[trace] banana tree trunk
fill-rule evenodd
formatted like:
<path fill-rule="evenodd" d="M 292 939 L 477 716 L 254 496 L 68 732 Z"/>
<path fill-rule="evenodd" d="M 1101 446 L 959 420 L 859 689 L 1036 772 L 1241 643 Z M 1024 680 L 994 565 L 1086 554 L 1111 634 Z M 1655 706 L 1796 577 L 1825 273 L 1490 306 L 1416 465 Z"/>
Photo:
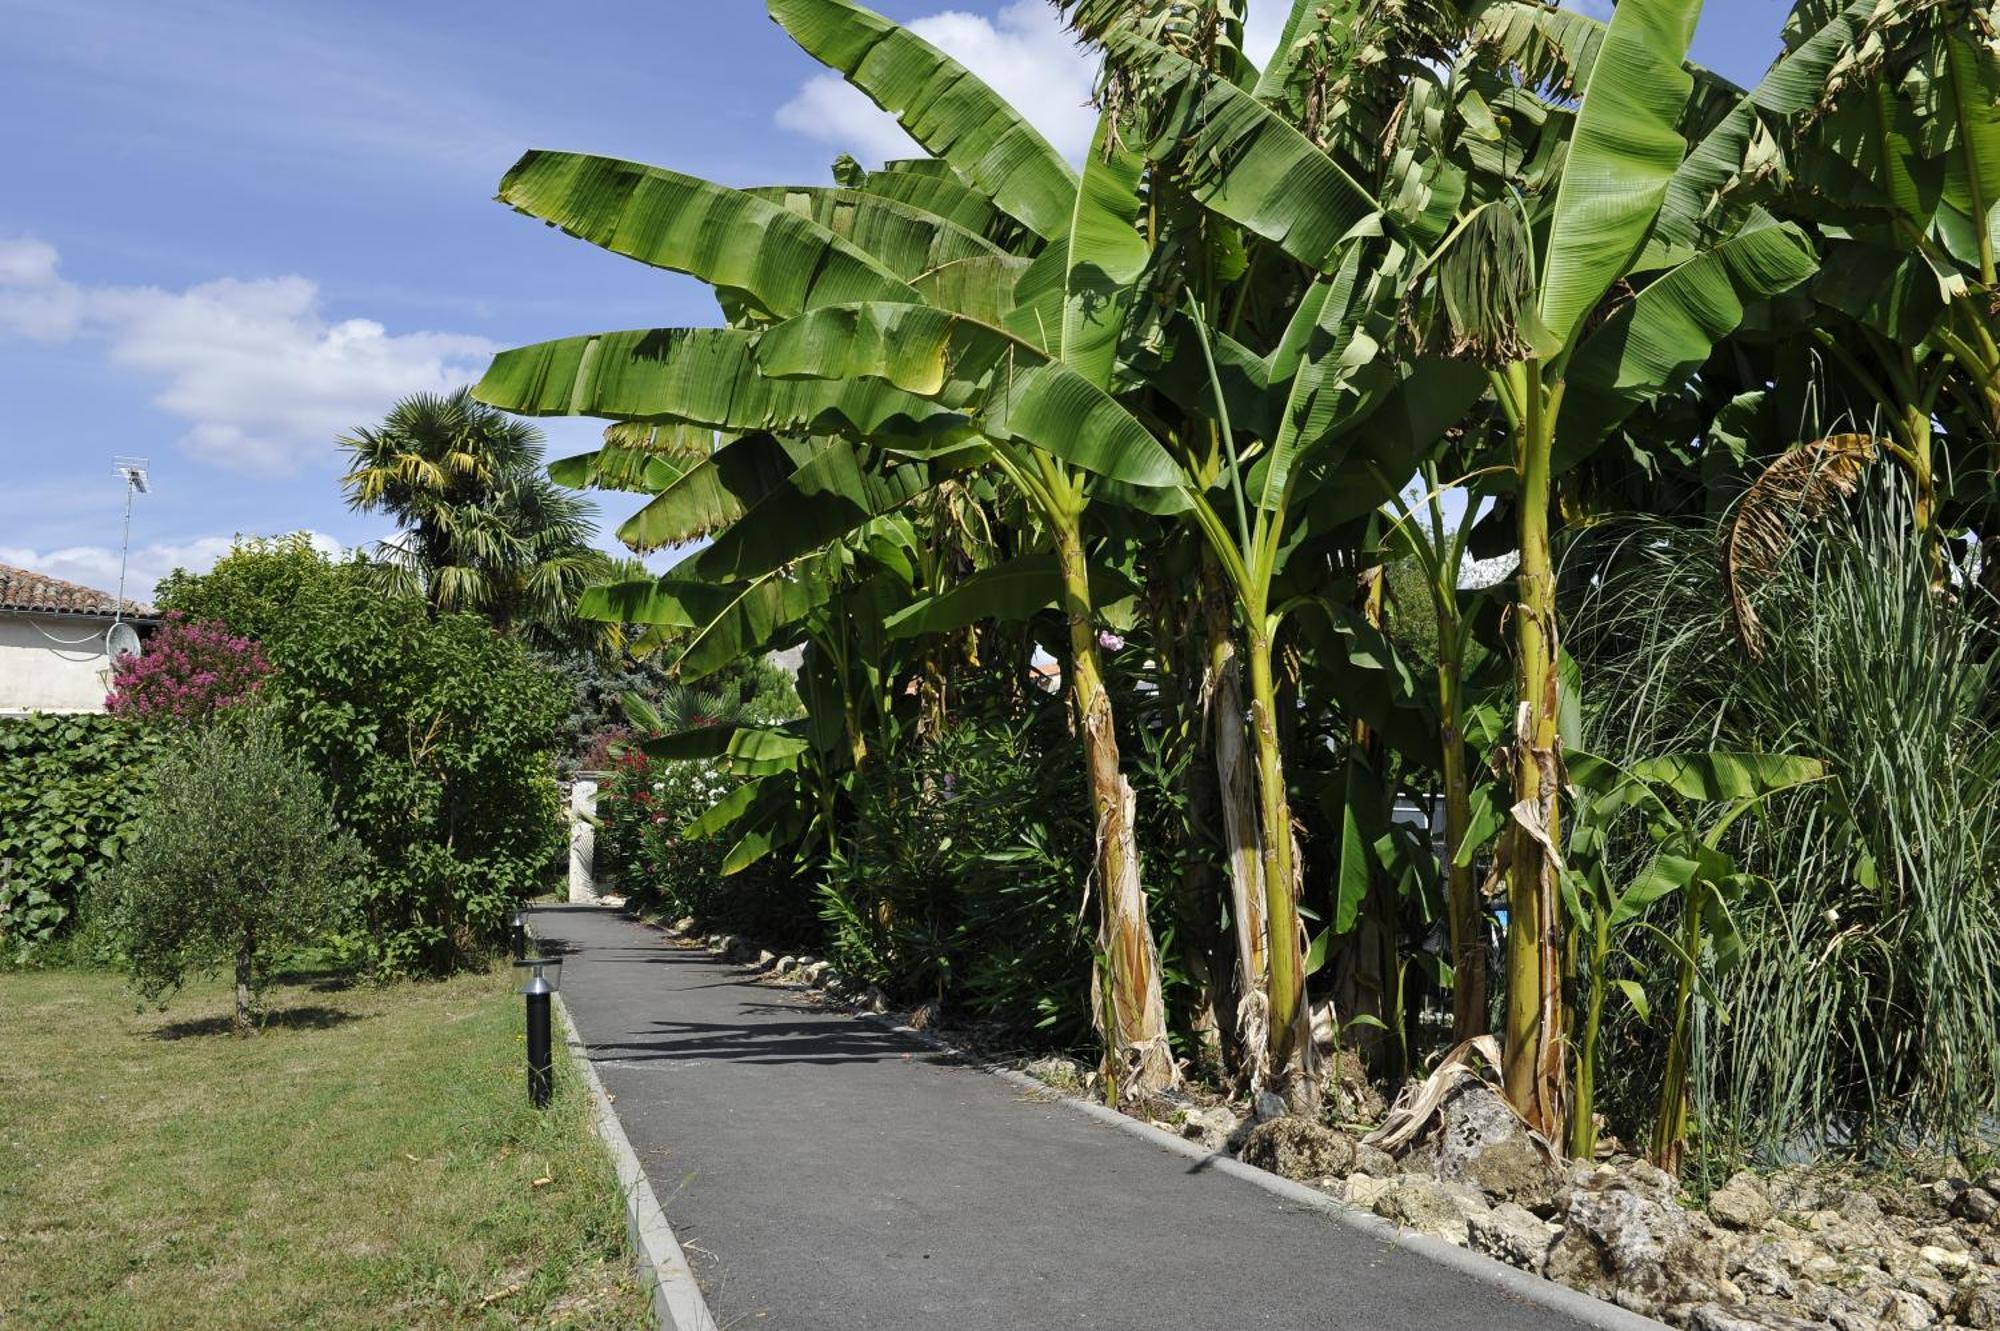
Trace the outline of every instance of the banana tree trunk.
<path fill-rule="evenodd" d="M 1227 619 L 1219 616 L 1220 632 L 1211 631 L 1209 679 L 1209 717 L 1212 727 L 1215 770 L 1220 796 L 1238 974 L 1237 1040 L 1244 1078 L 1253 1093 L 1262 1088 L 1268 1073 L 1269 993 L 1268 940 L 1256 776 L 1246 745 L 1240 671 Z"/>
<path fill-rule="evenodd" d="M 1454 1044 L 1485 1034 L 1487 1023 L 1487 953 L 1474 866 L 1457 862 L 1470 825 L 1470 781 L 1460 723 L 1462 712 L 1462 647 L 1458 623 L 1441 615 L 1439 676 L 1440 728 L 1444 790 L 1444 853 L 1447 876 L 1450 937 L 1453 968 Z"/>
<path fill-rule="evenodd" d="M 1089 584 L 1078 519 L 1074 511 L 1049 514 L 1062 572 L 1064 603 L 1070 634 L 1070 681 L 1096 825 L 1096 878 L 1100 903 L 1099 991 L 1105 1043 L 1103 1070 L 1108 1101 L 1128 1100 L 1175 1086 L 1179 1078 L 1168 1043 L 1157 953 L 1141 885 L 1134 827 L 1135 796 L 1122 774 L 1110 700 L 1103 683 Z"/>
<path fill-rule="evenodd" d="M 1270 635 L 1262 610 L 1250 618 L 1247 646 L 1251 681 L 1251 716 L 1257 766 L 1261 841 L 1261 861 L 1268 943 L 1267 1048 L 1269 1085 L 1301 1114 L 1317 1110 L 1319 1089 L 1311 1073 L 1310 1016 L 1305 993 L 1303 931 L 1298 910 L 1299 885 L 1295 876 L 1290 814 L 1277 723 L 1277 708 Z"/>
<path fill-rule="evenodd" d="M 1553 426 L 1561 392 L 1545 391 L 1534 366 L 1528 366 L 1527 409 L 1518 437 L 1520 563 L 1514 616 L 1518 661 L 1511 870 L 1508 883 L 1507 1006 L 1503 1069 L 1507 1097 L 1528 1123 L 1551 1140 L 1561 1140 L 1564 1121 L 1564 1021 L 1560 943 L 1560 894 L 1553 848 L 1559 845 L 1559 687 L 1555 581 L 1548 530 Z"/>

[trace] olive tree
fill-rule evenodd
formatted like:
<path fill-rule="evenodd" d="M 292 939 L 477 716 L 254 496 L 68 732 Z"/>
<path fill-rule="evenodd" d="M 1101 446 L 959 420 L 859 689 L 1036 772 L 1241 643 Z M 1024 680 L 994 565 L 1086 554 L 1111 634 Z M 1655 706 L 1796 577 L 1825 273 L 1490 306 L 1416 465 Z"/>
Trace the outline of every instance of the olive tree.
<path fill-rule="evenodd" d="M 156 763 L 151 791 L 142 799 L 123 856 L 107 880 L 111 914 L 133 981 L 142 995 L 152 1001 L 182 986 L 188 974 L 234 965 L 236 1027 L 241 1034 L 253 1031 L 253 1006 L 273 952 L 307 943 L 340 925 L 352 910 L 357 857 L 351 837 L 340 828 L 314 773 L 286 748 L 269 715 L 256 712 L 187 735 Z"/>

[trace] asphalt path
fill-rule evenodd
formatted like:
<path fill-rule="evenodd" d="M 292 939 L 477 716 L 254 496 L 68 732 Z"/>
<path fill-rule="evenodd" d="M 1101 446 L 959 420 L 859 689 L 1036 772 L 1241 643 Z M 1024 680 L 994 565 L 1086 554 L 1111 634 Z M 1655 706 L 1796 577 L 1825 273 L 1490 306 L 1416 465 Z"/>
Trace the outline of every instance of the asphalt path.
<path fill-rule="evenodd" d="M 892 1032 L 818 1005 L 806 992 L 754 981 L 748 971 L 604 908 L 553 906 L 534 912 L 535 934 L 566 953 L 559 983 L 571 1016 L 723 1331 L 985 1331 L 989 1328 L 1091 1328 L 1100 1331 L 1233 1331 L 1244 1328 L 1464 1331 L 1567 1331 L 1581 1324 L 1062 1106 Z"/>

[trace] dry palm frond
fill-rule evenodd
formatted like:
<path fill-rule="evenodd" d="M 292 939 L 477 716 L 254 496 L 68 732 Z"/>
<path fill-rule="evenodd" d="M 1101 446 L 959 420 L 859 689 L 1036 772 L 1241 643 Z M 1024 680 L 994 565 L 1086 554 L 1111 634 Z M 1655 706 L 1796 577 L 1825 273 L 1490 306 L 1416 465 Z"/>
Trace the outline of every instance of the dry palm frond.
<path fill-rule="evenodd" d="M 1741 496 L 1726 526 L 1722 546 L 1723 569 L 1731 617 L 1739 643 L 1752 660 L 1762 659 L 1764 635 L 1751 598 L 1752 584 L 1772 577 L 1789 551 L 1798 528 L 1813 521 L 1836 500 L 1854 495 L 1863 469 L 1878 454 L 1877 438 L 1864 434 L 1838 434 L 1802 445 L 1775 459 Z"/>
<path fill-rule="evenodd" d="M 606 446 L 627 449 L 668 458 L 693 465 L 705 460 L 715 451 L 715 432 L 711 429 L 677 423 L 615 422 L 605 428 L 603 435 Z"/>

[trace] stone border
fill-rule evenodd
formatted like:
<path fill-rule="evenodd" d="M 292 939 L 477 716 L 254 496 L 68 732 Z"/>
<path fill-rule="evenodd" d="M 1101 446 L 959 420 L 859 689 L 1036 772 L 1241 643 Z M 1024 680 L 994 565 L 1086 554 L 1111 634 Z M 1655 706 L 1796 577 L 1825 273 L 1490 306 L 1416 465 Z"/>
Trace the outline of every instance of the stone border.
<path fill-rule="evenodd" d="M 593 1104 L 595 1129 L 612 1157 L 625 1207 L 634 1262 L 651 1297 L 659 1331 L 720 1331 L 693 1273 L 591 1061 L 559 992 L 554 1003 L 572 1061 L 586 1082 Z"/>

